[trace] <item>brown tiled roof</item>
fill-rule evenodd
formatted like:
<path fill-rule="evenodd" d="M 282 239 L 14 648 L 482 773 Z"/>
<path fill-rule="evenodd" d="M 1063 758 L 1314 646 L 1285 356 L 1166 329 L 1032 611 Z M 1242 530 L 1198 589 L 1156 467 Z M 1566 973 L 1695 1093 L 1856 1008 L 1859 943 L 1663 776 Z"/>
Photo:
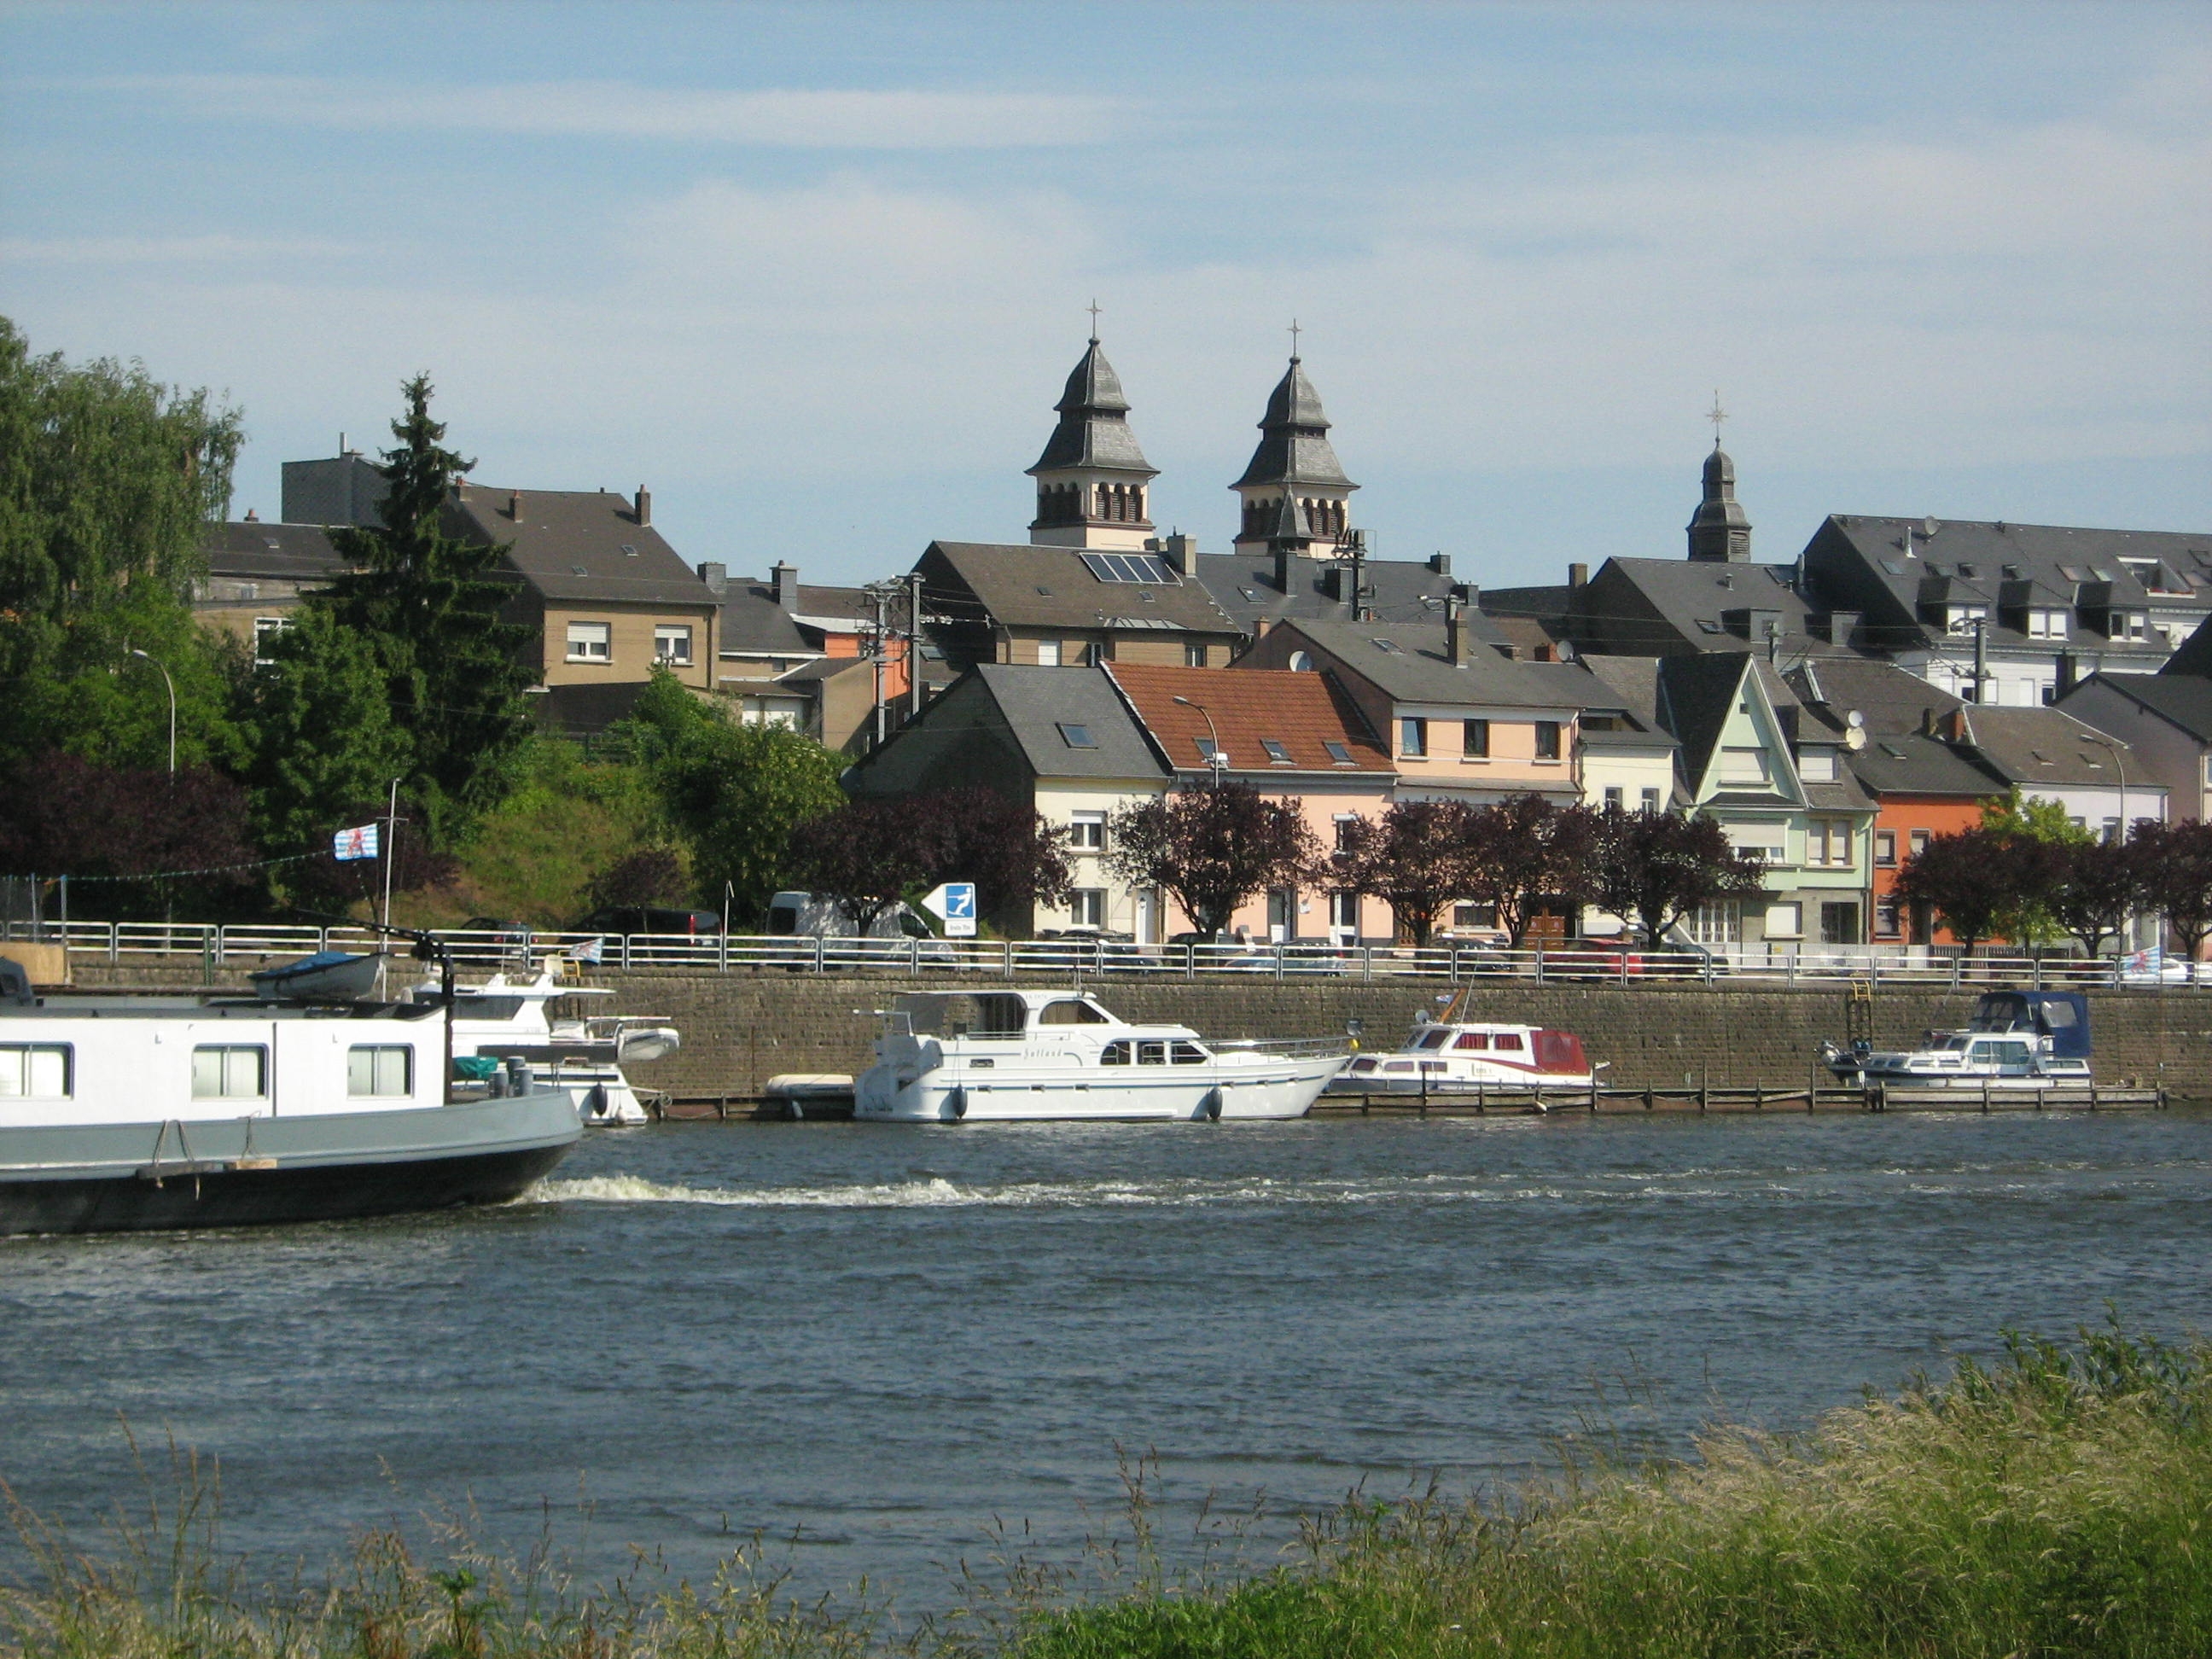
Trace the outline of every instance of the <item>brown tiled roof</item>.
<path fill-rule="evenodd" d="M 1329 677 L 1313 672 L 1256 669 L 1234 671 L 1114 663 L 1107 670 L 1177 771 L 1204 773 L 1201 757 L 1208 734 L 1206 715 L 1172 700 L 1183 696 L 1209 713 L 1231 769 L 1240 772 L 1394 773 L 1391 760 L 1354 706 Z M 1323 745 L 1331 740 L 1343 745 L 1352 758 L 1349 764 L 1336 760 Z M 1276 760 L 1267 749 L 1267 739 L 1282 745 L 1289 759 Z"/>

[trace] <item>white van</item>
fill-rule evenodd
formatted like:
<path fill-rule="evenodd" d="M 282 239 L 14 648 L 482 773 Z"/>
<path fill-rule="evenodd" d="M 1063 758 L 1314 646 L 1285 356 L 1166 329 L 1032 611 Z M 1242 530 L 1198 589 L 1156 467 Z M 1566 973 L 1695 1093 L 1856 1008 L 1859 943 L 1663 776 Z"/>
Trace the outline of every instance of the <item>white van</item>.
<path fill-rule="evenodd" d="M 890 967 L 918 959 L 920 965 L 947 969 L 958 965 L 957 951 L 937 935 L 921 916 L 902 901 L 880 914 L 863 930 L 856 927 L 835 895 L 784 890 L 773 896 L 767 915 L 767 932 L 770 936 L 825 941 L 823 960 L 872 963 Z M 827 941 L 849 942 L 831 948 Z"/>

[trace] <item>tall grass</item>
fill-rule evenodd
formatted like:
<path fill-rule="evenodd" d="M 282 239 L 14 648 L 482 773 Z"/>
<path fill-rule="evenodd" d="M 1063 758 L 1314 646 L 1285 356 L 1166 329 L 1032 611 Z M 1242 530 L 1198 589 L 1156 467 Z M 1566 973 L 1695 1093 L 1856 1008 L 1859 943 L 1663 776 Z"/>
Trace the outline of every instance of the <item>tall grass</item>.
<path fill-rule="evenodd" d="M 1915 1658 L 2212 1655 L 2212 1348 L 2131 1339 L 2115 1325 L 2067 1346 L 2008 1334 L 2003 1358 L 1833 1412 L 1802 1437 L 1718 1428 L 1685 1461 L 1631 1465 L 1577 1453 L 1553 1479 L 1490 1500 L 1353 1501 L 1309 1522 L 1291 1560 L 1255 1575 L 1221 1565 L 1170 1569 L 1152 1540 L 1144 1465 L 1131 1471 L 1130 1534 L 1077 1569 L 1039 1565 L 1007 1547 L 992 1574 L 967 1579 L 959 1611 L 903 1630 L 866 1587 L 850 1601 L 802 1600 L 748 1547 L 701 1587 L 670 1579 L 648 1559 L 617 1583 L 585 1589 L 565 1577 L 545 1547 L 517 1562 L 477 1549 L 464 1516 L 413 1547 L 389 1530 L 365 1534 L 343 1568 L 319 1580 L 254 1581 L 218 1550 L 210 1483 L 184 1464 L 178 1504 L 112 1526 L 98 1557 L 20 1509 L 14 1518 L 36 1566 L 23 1584 L 0 1584 L 0 1652 L 31 1659 L 692 1659 L 1006 1655 L 1019 1659 L 1427 1659 L 1427 1656 L 1911 1656 Z"/>

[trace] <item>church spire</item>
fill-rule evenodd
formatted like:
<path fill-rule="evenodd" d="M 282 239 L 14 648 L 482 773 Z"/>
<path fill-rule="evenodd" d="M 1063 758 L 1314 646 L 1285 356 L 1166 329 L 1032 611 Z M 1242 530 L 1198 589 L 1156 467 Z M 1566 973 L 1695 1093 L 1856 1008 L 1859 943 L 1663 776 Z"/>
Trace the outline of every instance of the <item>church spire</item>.
<path fill-rule="evenodd" d="M 1715 446 L 1703 465 L 1702 500 L 1686 529 L 1689 560 L 1702 562 L 1747 562 L 1750 558 L 1751 524 L 1742 506 L 1735 499 L 1735 469 L 1732 459 L 1721 449 L 1720 428 L 1726 416 L 1717 390 L 1709 416 L 1715 425 Z"/>
<path fill-rule="evenodd" d="M 1037 514 L 1030 531 L 1033 544 L 1140 550 L 1154 528 L 1148 516 L 1148 483 L 1158 472 L 1149 465 L 1126 419 L 1129 406 L 1117 374 L 1101 350 L 1094 304 L 1091 333 L 1085 353 L 1068 377 L 1055 410 L 1060 416 L 1037 462 L 1026 471 L 1037 480 Z"/>
<path fill-rule="evenodd" d="M 1348 495 L 1358 487 L 1346 476 L 1328 435 L 1331 422 L 1295 349 L 1285 372 L 1271 393 L 1260 428 L 1262 436 L 1241 477 L 1231 486 L 1243 498 L 1242 526 L 1236 543 L 1251 551 L 1279 540 L 1279 527 L 1285 521 L 1302 522 L 1310 538 L 1310 556 L 1330 558 L 1349 537 Z"/>

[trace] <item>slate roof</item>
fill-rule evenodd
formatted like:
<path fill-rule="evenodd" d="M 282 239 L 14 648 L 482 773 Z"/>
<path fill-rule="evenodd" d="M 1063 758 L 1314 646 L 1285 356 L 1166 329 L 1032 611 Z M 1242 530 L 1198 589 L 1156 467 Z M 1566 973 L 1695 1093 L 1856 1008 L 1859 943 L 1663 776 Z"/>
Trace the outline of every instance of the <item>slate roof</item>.
<path fill-rule="evenodd" d="M 1040 777 L 1164 777 L 1167 772 L 1133 714 L 1103 669 L 1071 669 L 980 663 L 971 671 L 989 694 L 1031 769 Z M 1081 727 L 1095 745 L 1085 749 L 1070 744 L 1062 726 Z"/>
<path fill-rule="evenodd" d="M 2212 606 L 2212 532 L 2154 532 L 1979 521 L 1942 520 L 1831 514 L 1808 544 L 1804 556 L 1808 580 L 1838 606 L 1860 610 L 1889 633 L 1893 647 L 1903 637 L 1957 642 L 1946 629 L 1920 617 L 1921 604 L 1983 605 L 1989 608 L 1990 646 L 2048 653 L 2068 647 L 2161 659 L 2164 645 L 2112 639 L 2084 625 L 2078 608 Z M 2067 640 L 2031 639 L 1999 613 L 2013 605 L 2027 605 L 2034 589 L 2075 607 Z M 2124 561 L 2152 563 L 2159 592 L 2150 592 Z"/>
<path fill-rule="evenodd" d="M 1850 768 L 1869 790 L 1879 795 L 1936 796 L 1973 799 L 2003 793 L 2008 785 L 2003 777 L 1938 738 L 1912 731 L 1870 734 L 1863 747 L 1845 756 Z"/>
<path fill-rule="evenodd" d="M 204 527 L 200 542 L 210 576 L 313 582 L 323 580 L 347 567 L 323 526 L 252 521 L 215 523 Z"/>
<path fill-rule="evenodd" d="M 1298 357 L 1291 358 L 1286 372 L 1271 393 L 1260 428 L 1263 435 L 1243 472 L 1231 488 L 1279 483 L 1310 484 L 1342 492 L 1358 489 L 1345 474 L 1327 434 L 1331 424 Z"/>
<path fill-rule="evenodd" d="M 833 632 L 853 631 L 852 623 L 872 623 L 873 605 L 863 588 L 801 585 L 797 589 L 797 605 L 793 615 L 809 625 Z"/>
<path fill-rule="evenodd" d="M 1199 555 L 1195 578 L 1244 634 L 1257 634 L 1260 623 L 1300 617 L 1350 620 L 1350 601 L 1331 597 L 1325 585 L 1333 565 L 1344 572 L 1340 580 L 1349 588 L 1349 562 L 1294 557 L 1290 561 L 1288 592 L 1276 587 L 1272 556 Z M 1426 562 L 1370 560 L 1361 565 L 1361 585 L 1375 591 L 1363 604 L 1380 622 L 1442 622 L 1443 600 L 1457 586 L 1448 570 L 1437 571 Z M 1488 618 L 1470 609 L 1462 617 L 1486 643 L 1502 644 L 1506 640 Z"/>
<path fill-rule="evenodd" d="M 1854 708 L 1863 714 L 1869 733 L 1917 732 L 1929 710 L 1939 719 L 1961 705 L 1960 698 L 1883 659 L 1842 655 L 1802 665 L 1786 674 L 1793 693 L 1803 702 L 1822 706 L 1840 719 Z"/>
<path fill-rule="evenodd" d="M 933 557 L 941 557 L 998 623 L 1012 626 L 1091 629 L 1160 626 L 1215 635 L 1233 635 L 1241 631 L 1200 582 L 1186 579 L 1158 585 L 1103 581 L 1081 562 L 1080 550 L 1042 545 L 933 542 L 922 558 L 926 577 Z M 933 610 L 959 611 L 958 596 L 926 590 L 927 602 Z M 983 620 L 962 615 L 962 623 Z"/>
<path fill-rule="evenodd" d="M 2087 682 L 2104 684 L 2200 741 L 2212 741 L 2212 678 L 2162 673 L 2156 674 L 2098 673 Z"/>
<path fill-rule="evenodd" d="M 1464 665 L 1454 665 L 1445 655 L 1445 630 L 1442 623 L 1400 624 L 1301 618 L 1281 625 L 1301 634 L 1399 702 L 1482 704 L 1555 710 L 1580 706 L 1567 695 L 1568 682 L 1554 678 L 1559 670 L 1579 673 L 1570 665 L 1531 664 L 1510 660 L 1478 641 L 1473 643 Z"/>
<path fill-rule="evenodd" d="M 461 486 L 453 511 L 461 532 L 483 542 L 508 544 L 504 562 L 548 599 L 601 605 L 616 603 L 705 607 L 715 603 L 715 596 L 653 526 L 640 524 L 629 497 L 608 492 L 521 490 L 521 520 L 510 517 L 511 490 L 469 483 Z"/>
<path fill-rule="evenodd" d="M 1075 467 L 1094 467 L 1154 477 L 1158 471 L 1148 465 L 1125 417 L 1130 407 L 1117 376 L 1094 337 L 1067 380 L 1055 409 L 1060 416 L 1038 461 L 1026 471 L 1030 474 Z"/>
<path fill-rule="evenodd" d="M 1747 666 L 1759 683 L 1785 733 L 1795 717 L 1799 744 L 1833 745 L 1841 750 L 1841 723 L 1823 720 L 1821 710 L 1804 705 L 1779 672 L 1759 653 L 1671 655 L 1656 660 L 1662 723 L 1680 742 L 1684 776 L 1693 781 L 1704 776 L 1736 702 L 1736 695 Z M 1863 811 L 1874 803 L 1847 766 L 1831 784 L 1799 779 L 1808 806 L 1815 811 Z M 1772 806 L 1770 798 L 1725 793 L 1711 798 L 1711 805 Z M 1817 723 L 1817 729 L 1808 729 L 1807 715 Z M 1591 663 L 1604 663 L 1612 659 L 1593 657 Z"/>
<path fill-rule="evenodd" d="M 789 656 L 810 656 L 818 653 L 819 647 L 807 641 L 791 616 L 777 605 L 771 582 L 732 578 L 722 592 L 719 649 L 725 654 Z"/>
<path fill-rule="evenodd" d="M 2103 788 L 2118 784 L 2119 773 L 2107 744 L 2118 744 L 2123 761 L 2131 746 L 2094 730 L 2077 718 L 2057 708 L 2004 708 L 1966 704 L 1960 710 L 1966 726 L 1963 741 L 1977 750 L 1979 757 L 2000 774 L 2032 792 L 2038 785 Z"/>
<path fill-rule="evenodd" d="M 1750 611 L 1778 612 L 1782 650 L 1792 655 L 1842 653 L 1845 649 L 1812 636 L 1808 622 L 1816 608 L 1790 586 L 1795 566 L 1704 561 L 1614 558 L 1607 561 L 1590 583 L 1575 592 L 1569 612 L 1579 639 L 1601 645 L 1607 637 L 1607 625 L 1632 631 L 1652 626 L 1650 618 L 1626 611 L 1601 614 L 1597 608 L 1611 603 L 1603 591 L 1616 582 L 1626 582 L 1651 606 L 1665 628 L 1697 650 L 1728 654 L 1767 644 L 1764 634 L 1750 636 L 1741 630 L 1754 625 Z"/>
<path fill-rule="evenodd" d="M 1250 774 L 1311 772 L 1346 775 L 1395 775 L 1391 758 L 1332 675 L 1283 670 L 1257 669 L 1237 671 L 1112 663 L 1105 668 L 1178 773 L 1203 775 L 1211 769 L 1199 757 L 1210 745 L 1207 714 L 1231 770 Z M 1331 740 L 1341 744 L 1352 758 L 1348 763 L 1338 762 L 1323 745 Z M 1205 714 L 1172 701 L 1178 695 L 1204 707 Z M 1280 746 L 1288 758 L 1279 759 L 1265 746 L 1267 739 Z"/>
<path fill-rule="evenodd" d="M 1642 725 L 1655 730 L 1663 729 L 1659 720 L 1658 668 L 1661 659 L 1653 656 L 1593 655 L 1581 658 L 1579 667 L 1608 687 L 1619 699 L 1623 708 Z"/>

